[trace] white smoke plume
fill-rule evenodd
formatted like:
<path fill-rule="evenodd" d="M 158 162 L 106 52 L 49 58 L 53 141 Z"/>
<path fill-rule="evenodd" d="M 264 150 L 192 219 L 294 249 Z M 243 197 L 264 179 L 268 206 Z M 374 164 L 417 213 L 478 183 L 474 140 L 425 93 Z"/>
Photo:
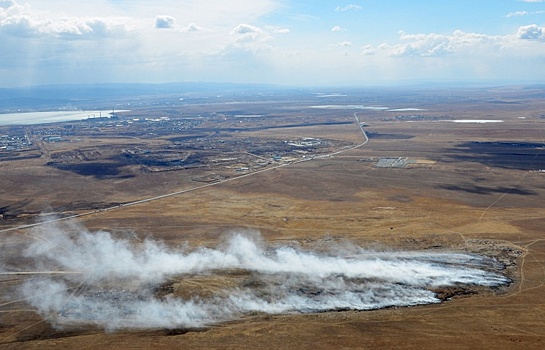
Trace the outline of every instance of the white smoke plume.
<path fill-rule="evenodd" d="M 73 223 L 68 228 L 59 226 L 36 229 L 30 233 L 37 238 L 25 251 L 25 255 L 35 261 L 35 268 L 79 272 L 29 280 L 21 287 L 26 299 L 45 318 L 56 327 L 92 324 L 110 331 L 125 328 L 194 328 L 234 319 L 253 312 L 274 314 L 336 310 L 367 310 L 395 306 L 407 306 L 439 302 L 432 288 L 462 285 L 479 285 L 493 287 L 509 283 L 509 279 L 494 271 L 501 267 L 495 260 L 472 254 L 427 252 L 375 252 L 356 247 L 349 250 L 338 249 L 334 251 L 316 252 L 288 246 L 269 246 L 256 234 L 234 234 L 226 243 L 216 248 L 167 247 L 163 243 L 151 240 L 136 243 L 123 239 L 114 239 L 109 232 L 91 232 Z M 200 279 L 218 282 L 222 288 L 206 295 L 195 293 L 183 283 Z M 158 292 L 161 286 L 168 285 L 170 280 L 179 284 L 161 296 Z"/>

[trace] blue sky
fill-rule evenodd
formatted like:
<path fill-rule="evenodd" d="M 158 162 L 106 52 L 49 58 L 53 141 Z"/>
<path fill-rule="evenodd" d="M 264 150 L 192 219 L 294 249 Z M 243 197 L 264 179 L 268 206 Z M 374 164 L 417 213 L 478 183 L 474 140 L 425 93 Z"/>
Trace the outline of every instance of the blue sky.
<path fill-rule="evenodd" d="M 173 81 L 267 83 L 290 85 L 396 84 L 420 81 L 465 81 L 542 82 L 545 78 L 545 0 L 371 0 L 351 1 L 233 0 L 98 0 L 85 2 L 68 0 L 0 0 L 0 87 L 24 86 L 45 84 L 133 82 L 157 83 Z"/>

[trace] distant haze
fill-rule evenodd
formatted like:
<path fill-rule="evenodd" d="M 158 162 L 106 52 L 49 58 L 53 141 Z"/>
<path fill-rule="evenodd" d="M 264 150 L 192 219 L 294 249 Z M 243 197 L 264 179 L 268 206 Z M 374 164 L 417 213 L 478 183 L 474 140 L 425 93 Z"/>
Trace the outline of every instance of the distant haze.
<path fill-rule="evenodd" d="M 317 85 L 394 84 L 405 81 L 498 81 L 511 82 L 542 81 L 545 77 L 545 2 L 540 0 L 456 0 L 434 1 L 429 0 L 353 1 L 238 0 L 230 1 L 200 0 L 158 0 L 154 1 L 100 0 L 89 2 L 72 2 L 64 0 L 0 0 L 0 87 L 31 86 L 49 84 L 200 82 L 262 83 L 286 85 Z"/>

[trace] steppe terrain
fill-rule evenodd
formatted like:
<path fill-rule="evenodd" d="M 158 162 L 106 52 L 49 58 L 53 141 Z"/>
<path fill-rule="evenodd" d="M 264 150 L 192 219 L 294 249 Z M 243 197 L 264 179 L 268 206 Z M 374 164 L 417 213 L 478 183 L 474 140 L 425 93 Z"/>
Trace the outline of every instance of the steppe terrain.
<path fill-rule="evenodd" d="M 108 118 L 53 124 L 0 127 L 0 134 L 17 142 L 17 149 L 0 151 L 0 347 L 5 349 L 56 348 L 104 349 L 132 348 L 329 349 L 403 348 L 542 349 L 545 345 L 545 153 L 545 91 L 537 86 L 487 89 L 399 90 L 394 89 L 304 92 L 292 95 L 250 96 L 191 102 L 166 98 L 158 104 L 131 108 Z M 26 282 L 44 278 L 36 272 L 66 272 L 62 266 L 42 265 L 31 257 L 28 246 L 46 245 L 58 229 L 72 237 L 82 230 L 110 232 L 111 237 L 138 247 L 147 239 L 162 242 L 168 247 L 221 249 L 235 232 L 258 232 L 265 246 L 288 246 L 307 251 L 325 252 L 356 247 L 382 252 L 405 251 L 475 253 L 496 259 L 502 266 L 496 269 L 511 282 L 495 288 L 467 285 L 432 289 L 442 302 L 435 304 L 362 311 L 344 308 L 322 312 L 284 313 L 249 312 L 233 319 L 195 327 L 122 327 L 112 330 L 90 321 L 59 326 L 54 320 L 67 315 L 38 312 L 21 288 Z M 263 287 L 244 271 L 225 270 L 217 274 L 173 276 L 152 287 L 157 298 L 213 297 L 229 286 Z M 71 297 L 89 293 L 93 281 L 72 279 Z M 53 280 L 66 278 L 61 273 L 47 277 Z M 108 285 L 100 293 L 117 288 Z M 56 254 L 73 254 L 61 249 Z"/>

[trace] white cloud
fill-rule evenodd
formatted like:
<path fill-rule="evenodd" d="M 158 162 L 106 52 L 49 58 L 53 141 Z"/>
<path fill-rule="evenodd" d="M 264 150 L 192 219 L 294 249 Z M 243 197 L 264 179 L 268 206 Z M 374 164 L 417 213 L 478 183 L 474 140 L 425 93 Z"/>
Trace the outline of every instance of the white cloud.
<path fill-rule="evenodd" d="M 375 54 L 376 52 L 372 45 L 371 45 L 367 44 L 369 45 L 364 45 L 362 48 L 361 54 L 365 56 L 370 56 Z"/>
<path fill-rule="evenodd" d="M 290 29 L 282 27 L 274 26 L 268 26 L 264 27 L 269 31 L 276 34 L 286 34 L 291 32 Z"/>
<path fill-rule="evenodd" d="M 186 80 L 203 81 L 255 81 L 258 76 L 258 70 L 271 54 L 271 35 L 285 35 L 291 31 L 286 27 L 266 26 L 267 22 L 262 20 L 263 16 L 279 8 L 279 0 L 233 0 L 225 3 L 214 0 L 185 0 L 182 8 L 177 0 L 137 1 L 122 5 L 119 1 L 103 0 L 73 4 L 66 0 L 30 1 L 34 5 L 19 5 L 16 1 L 0 0 L 0 43 L 2 54 L 0 58 L 0 86 L 11 86 L 57 83 L 124 82 L 142 81 L 157 82 Z M 254 70 L 240 70 L 240 66 L 254 66 Z M 176 30 L 155 30 L 159 27 L 172 28 Z M 193 35 L 178 35 L 189 32 Z M 254 21 L 260 25 L 249 25 Z"/>
<path fill-rule="evenodd" d="M 110 37 L 118 37 L 123 36 L 127 33 L 128 29 L 123 19 L 115 18 L 109 18 L 91 17 L 87 18 L 69 17 L 61 18 L 56 20 L 38 19 L 33 16 L 26 14 L 17 14 L 13 15 L 7 15 L 4 19 L 0 20 L 0 34 L 22 38 L 48 36 L 60 38 L 77 39 L 105 38 Z"/>
<path fill-rule="evenodd" d="M 233 28 L 233 29 L 231 33 L 234 34 L 243 35 L 250 34 L 252 34 L 250 35 L 262 33 L 260 29 L 254 26 L 247 24 L 240 24 Z"/>
<path fill-rule="evenodd" d="M 454 53 L 465 48 L 471 47 L 476 48 L 485 46 L 496 45 L 500 46 L 503 40 L 501 37 L 475 33 L 468 33 L 458 30 L 451 35 L 435 34 L 436 33 L 426 34 L 407 34 L 400 31 L 400 39 L 405 42 L 394 45 L 383 44 L 379 47 L 389 55 L 397 57 L 408 56 L 414 56 L 429 57 L 440 56 Z"/>
<path fill-rule="evenodd" d="M 11 16 L 1 21 L 0 22 L 0 34 L 6 34 L 10 36 L 22 38 L 33 37 L 39 36 L 43 34 L 40 28 L 40 24 L 35 21 L 29 16 L 24 15 L 22 16 Z"/>
<path fill-rule="evenodd" d="M 0 8 L 7 9 L 11 7 L 16 5 L 16 2 L 12 0 L 0 0 Z"/>
<path fill-rule="evenodd" d="M 518 0 L 520 1 L 530 3 L 538 3 L 545 2 L 545 0 Z"/>
<path fill-rule="evenodd" d="M 12 16 L 30 15 L 31 11 L 31 8 L 29 4 L 21 5 L 14 1 L 10 0 L 0 0 L 0 20 L 6 19 Z"/>
<path fill-rule="evenodd" d="M 160 15 L 156 17 L 155 22 L 155 28 L 159 29 L 163 29 L 174 28 L 176 24 L 176 20 L 174 17 L 166 15 Z"/>
<path fill-rule="evenodd" d="M 528 40 L 534 40 L 545 41 L 545 28 L 534 24 L 531 25 L 523 26 L 518 29 L 517 36 L 519 39 Z"/>
<path fill-rule="evenodd" d="M 513 17 L 529 15 L 530 13 L 526 11 L 515 11 L 517 12 L 512 12 L 507 14 L 505 17 L 509 18 Z"/>
<path fill-rule="evenodd" d="M 264 74 L 256 72 L 260 69 L 269 69 L 267 68 L 262 68 L 267 66 L 268 57 L 271 53 L 272 47 L 269 43 L 273 38 L 272 36 L 258 27 L 249 24 L 241 23 L 232 29 L 230 33 L 231 40 L 210 56 L 218 66 L 230 62 L 239 65 L 241 61 L 246 63 L 248 69 L 254 69 L 254 74 Z"/>
<path fill-rule="evenodd" d="M 278 83 L 298 83 L 307 84 L 358 79 L 414 79 L 440 76 L 469 79 L 475 76 L 498 77 L 523 73 L 525 79 L 533 74 L 545 80 L 543 64 L 545 58 L 544 31 L 542 23 L 524 26 L 507 34 L 495 35 L 457 31 L 452 32 L 413 34 L 402 33 L 385 42 L 390 33 L 360 33 L 350 26 L 351 36 L 344 37 L 346 22 L 331 23 L 326 29 L 335 40 L 328 40 L 304 29 L 322 27 L 326 19 L 314 17 L 318 12 L 307 15 L 285 14 L 284 0 L 234 0 L 227 2 L 212 0 L 184 0 L 184 6 L 179 6 L 179 0 L 134 1 L 121 7 L 121 1 L 101 0 L 69 6 L 69 0 L 28 0 L 22 5 L 13 0 L 0 0 L 0 76 L 4 86 L 22 84 L 25 75 L 31 77 L 43 76 L 40 82 L 76 82 L 87 75 L 88 81 L 144 81 L 157 82 L 178 80 L 213 81 L 268 81 Z M 336 15 L 332 11 L 336 5 L 325 5 L 331 16 L 356 14 L 362 7 L 341 2 Z M 510 15 L 520 18 L 541 12 L 518 11 Z M 280 8 L 285 22 L 273 23 L 278 14 L 268 15 Z M 352 54 L 342 58 L 341 52 Z M 529 71 L 532 66 L 541 68 Z M 332 69 L 325 69 L 331 62 Z M 92 51 L 101 55 L 89 55 Z"/>
<path fill-rule="evenodd" d="M 50 34 L 72 38 L 88 39 L 97 38 L 123 37 L 127 33 L 128 29 L 123 20 L 110 18 L 86 18 L 82 19 L 78 18 L 68 18 L 68 19 L 50 23 L 46 26 L 44 31 L 46 34 Z"/>
<path fill-rule="evenodd" d="M 195 23 L 191 23 L 183 30 L 186 32 L 198 32 L 203 30 L 203 28 L 199 26 Z"/>
<path fill-rule="evenodd" d="M 545 14 L 545 11 L 535 11 L 531 12 L 525 11 L 517 11 L 509 13 L 505 16 L 506 18 L 517 17 L 532 15 L 538 15 Z"/>
<path fill-rule="evenodd" d="M 262 30 L 257 27 L 247 24 L 238 24 L 231 32 L 231 35 L 236 37 L 236 41 L 242 42 L 247 41 L 251 41 L 256 39 L 262 34 Z"/>
<path fill-rule="evenodd" d="M 345 6 L 337 6 L 335 10 L 335 12 L 343 12 L 352 10 L 355 11 L 361 10 L 362 8 L 361 6 L 353 4 L 349 4 Z"/>

